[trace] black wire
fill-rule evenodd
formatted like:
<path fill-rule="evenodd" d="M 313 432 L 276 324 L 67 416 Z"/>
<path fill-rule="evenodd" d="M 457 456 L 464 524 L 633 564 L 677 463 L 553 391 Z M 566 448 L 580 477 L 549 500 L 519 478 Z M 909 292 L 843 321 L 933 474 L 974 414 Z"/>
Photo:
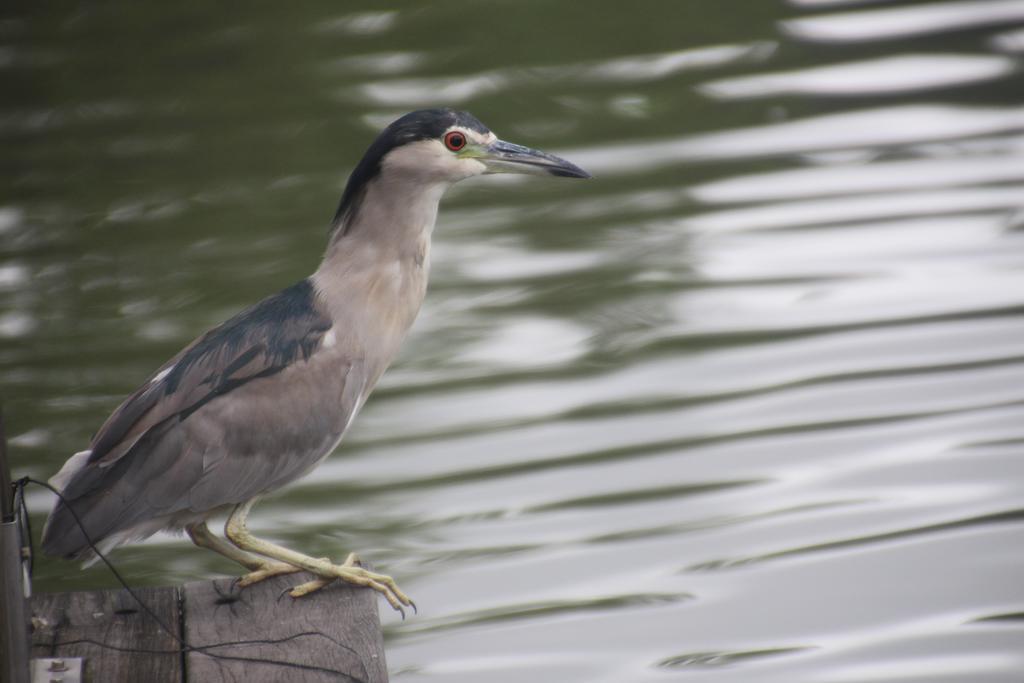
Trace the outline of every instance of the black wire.
<path fill-rule="evenodd" d="M 193 651 L 217 659 L 246 662 L 286 666 L 302 670 L 314 671 L 339 675 L 348 680 L 358 683 L 366 683 L 365 679 L 356 678 L 344 672 L 333 669 L 307 664 L 262 658 L 245 657 L 234 655 L 222 655 L 201 651 L 209 648 L 255 644 L 279 644 L 299 637 L 311 635 L 325 635 L 318 632 L 303 632 L 282 639 L 270 640 L 249 640 L 233 641 L 189 648 L 188 650 L 175 649 L 133 648 L 113 645 L 87 638 L 83 638 L 52 643 L 51 647 L 55 648 L 79 644 L 89 644 L 105 649 L 120 652 L 138 654 L 161 655 L 179 655 L 186 651 Z"/>
<path fill-rule="evenodd" d="M 14 506 L 16 517 L 19 527 L 19 532 L 23 541 L 20 547 L 28 549 L 27 557 L 28 567 L 28 575 L 31 579 L 34 569 L 34 550 L 32 546 L 32 532 L 30 519 L 24 493 L 24 486 L 17 482 L 14 490 L 15 499 Z"/>
<path fill-rule="evenodd" d="M 252 644 L 271 645 L 283 644 L 301 637 L 312 636 L 320 636 L 341 647 L 345 646 L 329 636 L 319 631 L 306 631 L 275 639 L 225 641 L 202 646 L 192 646 L 192 651 L 199 651 L 221 647 L 227 647 Z M 118 651 L 151 654 L 181 654 L 181 649 L 134 648 L 112 645 L 86 638 L 55 642 L 50 645 L 54 648 L 83 643 L 88 643 L 97 645 L 113 650 Z"/>
<path fill-rule="evenodd" d="M 367 683 L 367 678 L 356 678 L 345 672 L 325 667 L 273 659 L 245 657 L 213 653 L 206 650 L 221 647 L 247 645 L 274 645 L 307 636 L 321 636 L 353 654 L 360 665 L 364 677 L 369 677 L 365 666 L 355 650 L 319 631 L 302 632 L 280 639 L 265 639 L 230 641 L 194 647 L 168 627 L 131 587 L 116 568 L 94 543 L 78 515 L 60 491 L 48 483 L 24 476 L 15 483 L 20 502 L 19 508 L 25 521 L 30 552 L 29 557 L 33 557 L 31 529 L 28 524 L 28 516 L 24 498 L 24 487 L 29 483 L 41 486 L 53 493 L 64 503 L 84 537 L 89 548 L 106 566 L 131 597 L 160 628 L 180 646 L 178 650 L 156 650 L 119 647 L 87 639 L 83 639 L 56 644 L 91 643 L 103 648 L 119 651 L 146 654 L 182 654 L 193 652 L 217 659 L 268 664 L 333 674 L 358 683 Z"/>

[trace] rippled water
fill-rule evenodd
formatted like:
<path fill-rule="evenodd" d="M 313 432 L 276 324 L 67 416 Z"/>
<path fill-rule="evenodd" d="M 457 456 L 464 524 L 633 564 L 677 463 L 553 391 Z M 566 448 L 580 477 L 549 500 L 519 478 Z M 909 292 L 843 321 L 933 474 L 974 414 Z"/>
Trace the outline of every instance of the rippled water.
<path fill-rule="evenodd" d="M 48 477 L 140 380 L 206 326 L 313 271 L 344 176 L 378 128 L 401 111 L 437 103 L 469 108 L 505 138 L 561 153 L 596 174 L 588 184 L 483 178 L 450 193 L 435 234 L 432 292 L 411 339 L 337 455 L 306 480 L 256 508 L 254 529 L 312 553 L 341 557 L 352 548 L 397 577 L 422 610 L 404 623 L 386 614 L 389 664 L 397 681 L 1019 681 L 1024 675 L 1024 304 L 1024 1 L 1012 0 L 587 3 L 455 2 L 341 9 L 331 3 L 300 3 L 235 11 L 210 4 L 56 6 L 24 3 L 0 11 L 0 374 L 17 473 Z M 163 536 L 113 555 L 133 582 L 160 585 L 236 571 L 214 556 Z M 40 560 L 37 590 L 115 585 L 105 571 Z M 30 499 L 38 529 L 50 500 L 38 492 Z"/>

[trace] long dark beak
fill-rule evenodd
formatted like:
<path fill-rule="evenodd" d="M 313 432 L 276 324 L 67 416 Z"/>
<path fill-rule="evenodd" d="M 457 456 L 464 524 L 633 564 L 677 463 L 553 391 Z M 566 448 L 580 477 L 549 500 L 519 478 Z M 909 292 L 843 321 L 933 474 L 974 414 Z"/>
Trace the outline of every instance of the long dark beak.
<path fill-rule="evenodd" d="M 487 173 L 514 173 L 540 175 L 549 175 L 574 178 L 591 178 L 590 174 L 567 160 L 553 155 L 513 143 L 498 140 L 485 148 L 483 153 L 479 158 L 487 168 Z"/>

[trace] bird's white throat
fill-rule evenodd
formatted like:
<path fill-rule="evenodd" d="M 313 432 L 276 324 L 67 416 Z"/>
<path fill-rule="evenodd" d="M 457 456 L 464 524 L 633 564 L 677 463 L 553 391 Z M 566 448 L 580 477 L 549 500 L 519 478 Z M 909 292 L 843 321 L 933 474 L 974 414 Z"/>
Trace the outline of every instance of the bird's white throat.
<path fill-rule="evenodd" d="M 390 361 L 418 313 L 425 296 L 429 272 L 431 235 L 436 221 L 440 199 L 451 183 L 444 181 L 425 182 L 411 174 L 385 172 L 368 182 L 358 204 L 347 218 L 350 223 L 336 230 L 322 262 L 312 279 L 335 320 L 378 346 L 380 366 L 373 368 L 370 374 L 375 378 Z"/>

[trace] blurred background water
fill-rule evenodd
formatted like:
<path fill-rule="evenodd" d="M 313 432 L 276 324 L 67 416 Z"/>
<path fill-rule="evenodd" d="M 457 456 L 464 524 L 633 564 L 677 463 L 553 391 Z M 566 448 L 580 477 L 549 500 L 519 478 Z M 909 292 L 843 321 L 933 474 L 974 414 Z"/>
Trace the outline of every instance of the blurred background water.
<path fill-rule="evenodd" d="M 384 609 L 390 669 L 396 681 L 722 681 L 1024 681 L 1024 0 L 690 0 L 574 3 L 533 0 L 368 3 L 49 3 L 12 0 L 0 10 L 0 372 L 16 474 L 48 478 L 146 375 L 204 329 L 314 270 L 344 178 L 379 128 L 405 110 L 442 104 L 469 109 L 507 139 L 563 154 L 597 176 L 586 184 L 486 178 L 459 186 L 441 206 L 428 302 L 402 354 L 337 454 L 312 476 L 256 508 L 254 530 L 313 554 L 339 557 L 354 549 L 399 580 L 421 611 L 404 623 Z M 219 557 L 167 535 L 113 554 L 127 578 L 143 586 L 238 572 Z M 37 591 L 115 586 L 107 571 L 44 558 L 36 563 Z M 51 499 L 37 491 L 29 498 L 37 534 Z"/>

